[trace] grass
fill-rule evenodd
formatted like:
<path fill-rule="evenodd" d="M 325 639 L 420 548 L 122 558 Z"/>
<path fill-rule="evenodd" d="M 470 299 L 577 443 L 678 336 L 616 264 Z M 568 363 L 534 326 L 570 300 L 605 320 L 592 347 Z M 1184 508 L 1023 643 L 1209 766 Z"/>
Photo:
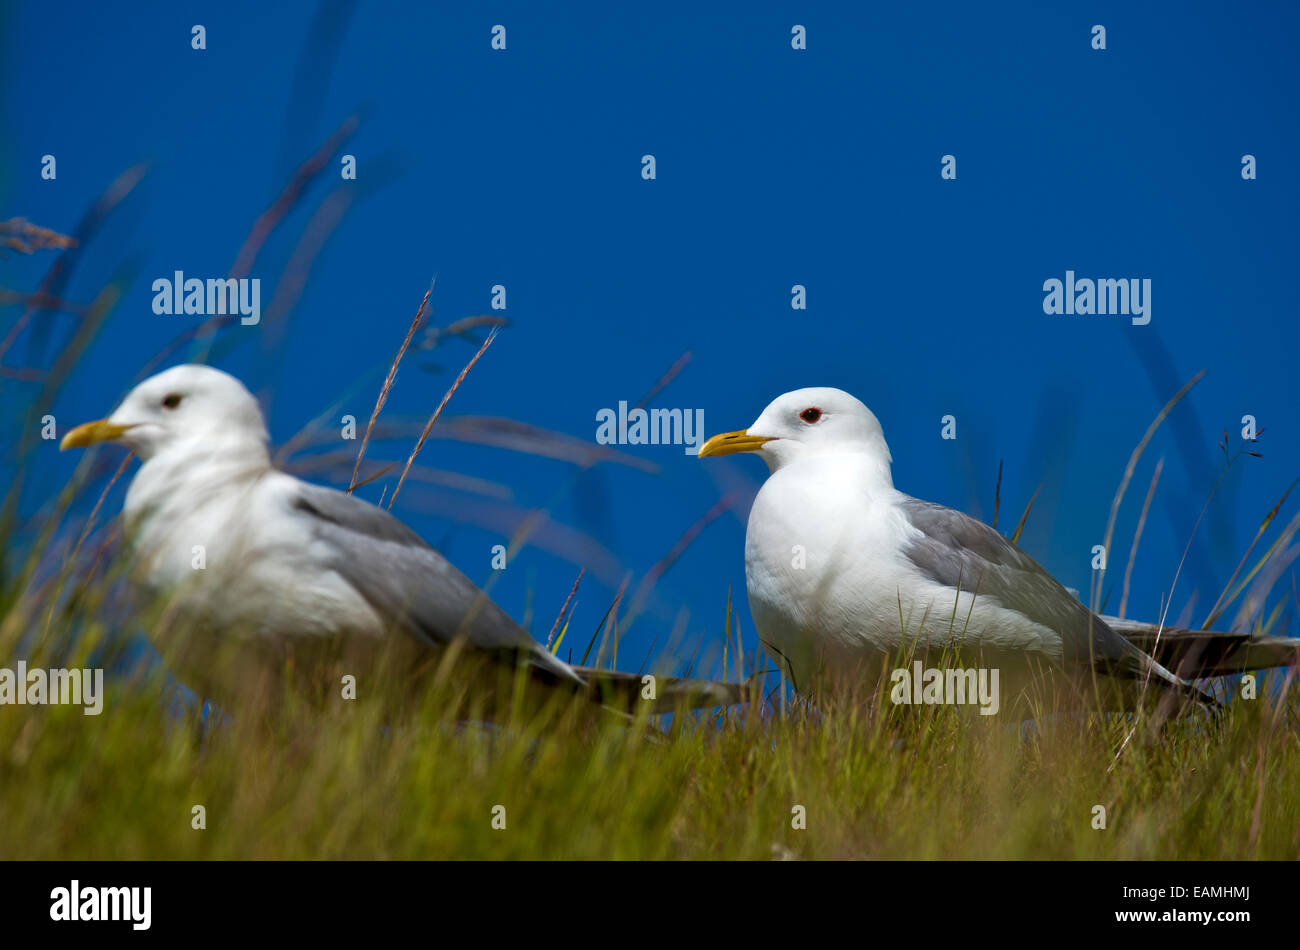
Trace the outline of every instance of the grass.
<path fill-rule="evenodd" d="M 0 716 L 0 856 L 8 858 L 745 858 L 1256 858 L 1295 859 L 1300 853 L 1300 753 L 1291 701 L 1280 723 L 1265 703 L 1237 703 L 1217 731 L 1199 721 L 1180 721 L 1115 753 L 1125 722 L 1063 719 L 1033 734 L 941 707 L 840 710 L 818 717 L 801 710 L 780 718 L 740 709 L 722 722 L 688 716 L 667 734 L 608 718 L 584 729 L 586 707 L 551 708 L 492 730 L 447 725 L 432 698 L 399 725 L 385 726 L 367 704 L 339 702 L 325 709 L 287 708 L 269 720 L 226 722 L 205 729 L 197 712 L 174 715 L 161 675 L 115 680 L 101 717 L 84 716 L 77 707 L 31 707 L 26 714 Z M 206 809 L 206 829 L 192 828 L 193 806 Z M 494 806 L 505 806 L 505 829 L 493 829 Z M 1096 805 L 1106 807 L 1106 829 L 1093 828 Z M 795 806 L 805 809 L 806 828 L 792 828 Z"/>

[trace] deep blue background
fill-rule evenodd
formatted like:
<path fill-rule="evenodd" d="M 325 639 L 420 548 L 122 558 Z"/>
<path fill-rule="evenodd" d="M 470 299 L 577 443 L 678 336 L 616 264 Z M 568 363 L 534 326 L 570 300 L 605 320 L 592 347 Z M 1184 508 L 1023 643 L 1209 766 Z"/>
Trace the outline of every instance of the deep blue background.
<path fill-rule="evenodd" d="M 1004 459 L 1001 526 L 1008 530 L 1039 483 L 1043 486 L 1022 543 L 1067 585 L 1088 590 L 1089 561 L 1127 457 L 1162 403 L 1199 368 L 1210 371 L 1146 451 L 1122 511 L 1107 585 L 1119 583 L 1138 511 L 1157 458 L 1166 463 L 1135 574 L 1130 614 L 1155 620 L 1203 501 L 1224 463 L 1216 443 L 1226 428 L 1235 452 L 1246 412 L 1265 429 L 1258 458 L 1235 464 L 1196 537 L 1174 596 L 1173 620 L 1194 596 L 1199 623 L 1266 512 L 1300 469 L 1296 385 L 1297 7 L 1278 3 L 899 5 L 852 9 L 846 4 L 484 4 L 327 6 L 229 2 L 12 6 L 1 15 L 0 219 L 17 214 L 67 233 L 115 175 L 146 158 L 152 171 L 90 246 L 64 296 L 86 303 L 125 261 L 140 273 L 54 409 L 63 427 L 108 413 L 148 357 L 197 318 L 154 316 L 149 282 L 180 268 L 191 276 L 223 276 L 248 230 L 297 164 L 359 107 L 357 198 L 315 261 L 277 359 L 259 356 L 266 321 L 222 365 L 273 398 L 270 432 L 282 442 L 370 370 L 348 410 L 362 420 L 431 276 L 436 324 L 487 311 L 491 285 L 505 284 L 512 322 L 452 401 L 448 414 L 498 414 L 592 440 L 597 410 L 640 398 L 685 350 L 693 358 L 654 406 L 704 409 L 708 432 L 745 427 L 776 394 L 805 385 L 837 385 L 860 396 L 883 420 L 900 489 L 991 519 L 998 462 Z M 576 478 L 569 464 L 433 439 L 420 461 L 508 485 L 509 505 L 408 483 L 396 509 L 477 581 L 488 579 L 490 548 L 529 511 L 541 506 L 609 552 L 576 554 L 587 565 L 573 636 L 584 645 L 626 570 L 639 580 L 729 488 L 754 489 L 765 472 L 756 458 L 699 462 L 674 447 L 628 447 L 659 474 L 605 465 Z M 689 637 L 718 644 L 729 586 L 736 592 L 748 646 L 754 633 L 742 597 L 745 504 L 708 526 L 667 574 L 621 648 L 620 665 L 635 667 L 684 610 Z M 1042 282 L 1070 268 L 1085 277 L 1151 277 L 1154 319 L 1044 316 Z M 492 591 L 543 638 L 578 569 L 565 558 L 533 546 L 519 553 Z M 394 418 L 429 414 L 473 347 L 455 340 L 433 357 L 408 357 L 387 410 Z M 336 157 L 258 259 L 264 311 L 313 211 L 340 182 Z M 38 314 L 54 329 L 43 342 L 27 333 L 3 360 L 7 367 L 46 366 L 75 325 L 67 315 Z M 34 290 L 53 255 L 0 258 L 0 287 Z M 72 470 L 47 442 L 27 510 Z M 33 397 L 35 384 L 1 379 L 6 406 Z M 371 458 L 405 458 L 410 438 L 368 450 Z M 960 439 L 941 441 L 939 417 L 956 414 Z M 790 310 L 792 284 L 808 286 L 808 311 Z M 58 181 L 40 180 L 42 154 L 58 157 Z M 790 49 L 791 24 L 807 25 L 808 50 Z M 1258 156 L 1259 180 L 1241 180 L 1242 154 Z M 494 23 L 508 27 L 508 51 L 488 47 Z M 640 179 L 641 154 L 657 156 L 658 180 Z M 940 180 L 942 154 L 957 156 L 958 180 Z M 189 48 L 193 23 L 207 27 L 207 51 Z M 1108 49 L 1090 49 L 1092 24 L 1107 26 Z M 0 309 L 0 336 L 20 311 Z M 362 490 L 376 500 L 389 477 Z"/>

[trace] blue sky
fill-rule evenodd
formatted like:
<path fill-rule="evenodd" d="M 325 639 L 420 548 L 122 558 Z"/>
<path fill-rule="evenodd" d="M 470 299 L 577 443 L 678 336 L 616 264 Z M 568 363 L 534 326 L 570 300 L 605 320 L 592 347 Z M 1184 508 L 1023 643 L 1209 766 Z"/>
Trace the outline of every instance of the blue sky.
<path fill-rule="evenodd" d="M 1199 369 L 1208 372 L 1146 450 L 1120 516 L 1109 580 L 1117 584 L 1153 466 L 1165 462 L 1135 572 L 1130 614 L 1154 620 L 1223 458 L 1216 444 L 1225 429 L 1235 450 L 1245 413 L 1258 419 L 1263 457 L 1236 462 L 1196 534 L 1174 596 L 1173 618 L 1194 597 L 1199 622 L 1269 509 L 1300 470 L 1294 279 L 1297 245 L 1296 7 L 1271 3 L 911 5 L 853 10 L 842 4 L 518 4 L 316 6 L 227 2 L 0 8 L 0 219 L 18 215 L 67 233 L 118 173 L 145 159 L 151 170 L 88 248 L 63 296 L 85 303 L 124 265 L 137 276 L 52 410 L 65 426 L 105 414 L 157 349 L 199 318 L 153 314 L 151 280 L 174 272 L 217 278 L 294 167 L 358 109 L 362 125 L 342 151 L 357 156 L 358 180 L 341 182 L 337 158 L 269 240 L 252 273 L 263 278 L 263 308 L 322 201 L 351 187 L 351 203 L 315 259 L 288 323 L 228 330 L 237 346 L 217 364 L 273 396 L 270 431 L 281 442 L 364 378 L 345 410 L 366 419 L 382 376 L 432 276 L 435 324 L 487 311 L 492 285 L 506 286 L 510 324 L 453 399 L 446 415 L 499 415 L 593 441 L 598 410 L 638 400 L 685 351 L 692 359 L 652 406 L 702 410 L 708 432 L 745 427 L 775 395 L 801 386 L 834 385 L 855 393 L 882 419 L 900 489 L 990 519 L 1000 460 L 1004 529 L 1042 484 L 1022 545 L 1067 585 L 1087 590 L 1091 558 L 1127 457 L 1164 401 Z M 435 438 L 420 461 L 506 486 L 509 503 L 408 484 L 395 509 L 478 582 L 491 576 L 490 547 L 538 507 L 603 550 L 579 591 L 574 635 L 585 644 L 627 570 L 634 586 L 727 491 L 753 491 L 766 470 L 752 457 L 700 462 L 673 446 L 626 446 L 658 472 L 606 465 L 579 475 L 566 463 Z M 735 591 L 748 648 L 754 633 L 742 595 L 745 504 L 708 525 L 663 578 L 620 649 L 620 665 L 635 667 L 683 615 L 689 636 L 719 643 L 728 589 Z M 492 593 L 543 638 L 582 564 L 533 546 L 517 554 Z M 1152 280 L 1152 320 L 1043 314 L 1043 281 L 1077 275 Z M 425 417 L 474 348 L 456 341 L 403 365 L 387 414 Z M 70 316 L 41 314 L 49 336 L 25 334 L 2 361 L 7 367 L 46 366 L 75 326 Z M 0 258 L 0 288 L 33 290 L 53 257 Z M 74 464 L 45 444 L 29 510 Z M 7 407 L 33 398 L 33 383 L 0 378 Z M 367 453 L 404 459 L 410 438 Z M 790 309 L 792 285 L 807 286 L 807 311 Z M 58 179 L 40 179 L 42 155 L 56 155 Z M 1241 179 L 1242 155 L 1257 156 L 1258 180 Z M 492 25 L 507 27 L 507 50 L 490 49 Z M 944 414 L 958 418 L 958 439 L 939 438 Z M 793 24 L 807 26 L 807 50 L 790 48 Z M 206 26 L 207 50 L 190 49 L 192 25 Z M 956 156 L 957 179 L 940 179 L 942 155 Z M 1107 49 L 1091 49 L 1092 25 L 1107 27 Z M 268 357 L 264 335 L 283 331 L 284 346 Z M 640 177 L 645 153 L 656 156 L 657 180 Z M 362 489 L 374 500 L 391 477 Z M 19 311 L 0 310 L 6 334 Z"/>

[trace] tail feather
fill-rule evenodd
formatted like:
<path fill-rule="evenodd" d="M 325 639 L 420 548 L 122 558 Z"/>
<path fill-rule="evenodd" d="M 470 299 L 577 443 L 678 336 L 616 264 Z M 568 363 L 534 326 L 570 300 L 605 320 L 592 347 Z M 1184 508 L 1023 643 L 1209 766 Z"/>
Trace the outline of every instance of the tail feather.
<path fill-rule="evenodd" d="M 728 706 L 744 702 L 746 684 L 657 676 L 650 680 L 641 674 L 605 670 L 577 666 L 572 669 L 582 678 L 595 698 L 604 704 L 632 714 L 644 703 L 649 703 L 652 713 L 664 713 L 680 710 Z"/>
<path fill-rule="evenodd" d="M 1111 628 L 1147 653 L 1178 676 L 1189 680 L 1236 674 L 1248 670 L 1290 666 L 1300 664 L 1300 637 L 1254 636 L 1247 633 L 1230 633 L 1159 626 L 1155 624 L 1107 616 L 1104 620 Z"/>

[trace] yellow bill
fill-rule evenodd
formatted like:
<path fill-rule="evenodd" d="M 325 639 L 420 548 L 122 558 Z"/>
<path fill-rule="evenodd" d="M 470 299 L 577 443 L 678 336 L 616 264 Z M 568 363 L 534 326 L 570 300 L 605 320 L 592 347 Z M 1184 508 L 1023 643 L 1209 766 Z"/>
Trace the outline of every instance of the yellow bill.
<path fill-rule="evenodd" d="M 106 418 L 77 426 L 68 432 L 60 443 L 60 451 L 72 448 L 84 448 L 95 444 L 116 440 L 132 427 L 131 426 L 112 424 Z"/>
<path fill-rule="evenodd" d="M 699 449 L 698 458 L 756 451 L 766 442 L 771 441 L 771 437 L 751 436 L 744 430 L 720 433 L 707 440 Z"/>

